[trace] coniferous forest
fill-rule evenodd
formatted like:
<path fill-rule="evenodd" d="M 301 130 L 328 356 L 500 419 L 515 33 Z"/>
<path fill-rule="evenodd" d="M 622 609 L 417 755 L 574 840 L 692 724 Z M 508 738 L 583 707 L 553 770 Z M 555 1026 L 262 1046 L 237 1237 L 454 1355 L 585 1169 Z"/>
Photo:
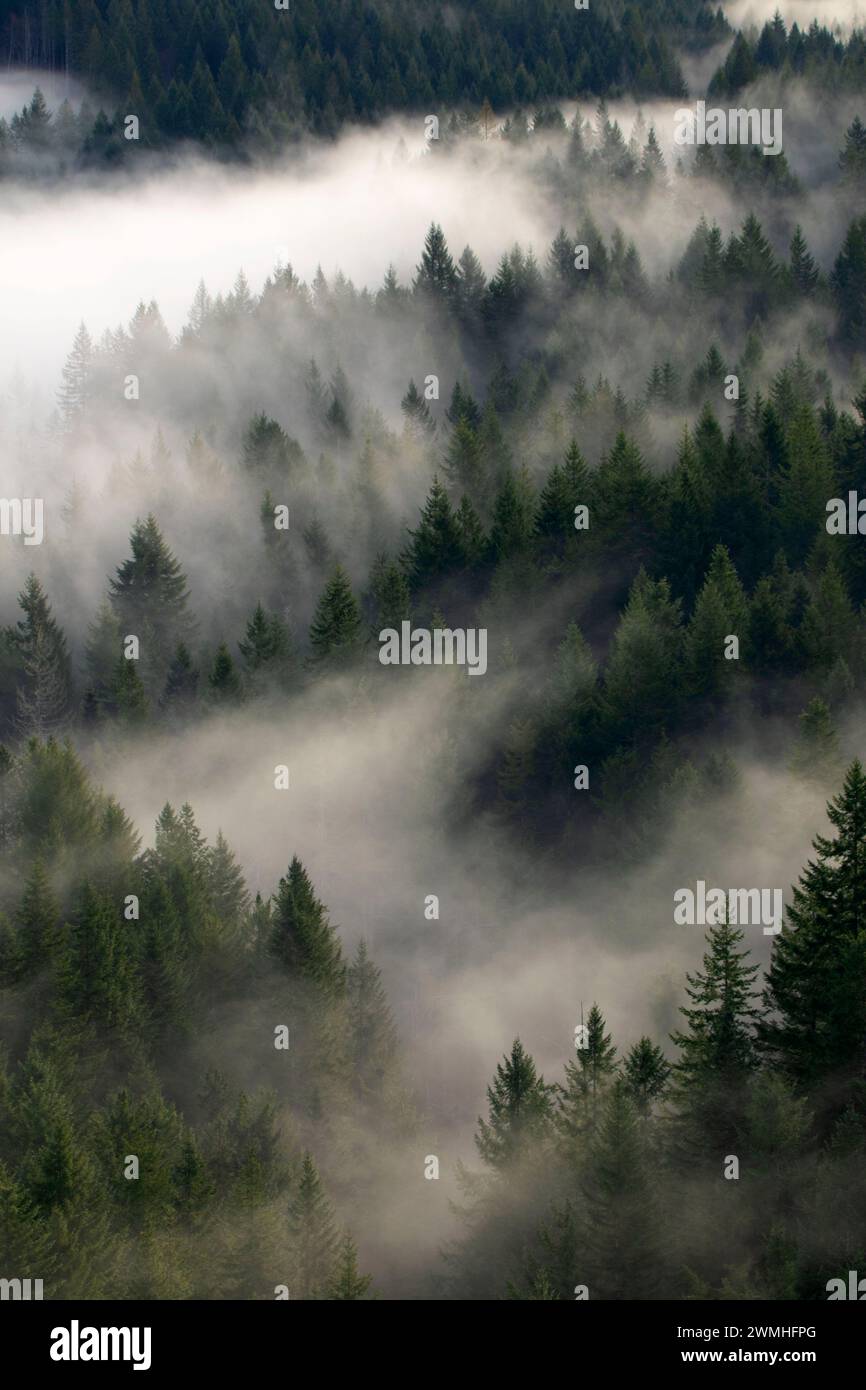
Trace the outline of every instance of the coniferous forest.
<path fill-rule="evenodd" d="M 804 25 L 801 5 L 757 22 L 707 0 L 465 3 L 141 0 L 15 0 L 0 7 L 0 238 L 5 326 L 0 361 L 0 1280 L 43 1280 L 46 1299 L 824 1302 L 866 1266 L 866 44 L 849 4 Z M 782 113 L 781 153 L 752 142 L 678 143 L 675 112 L 698 102 Z"/>

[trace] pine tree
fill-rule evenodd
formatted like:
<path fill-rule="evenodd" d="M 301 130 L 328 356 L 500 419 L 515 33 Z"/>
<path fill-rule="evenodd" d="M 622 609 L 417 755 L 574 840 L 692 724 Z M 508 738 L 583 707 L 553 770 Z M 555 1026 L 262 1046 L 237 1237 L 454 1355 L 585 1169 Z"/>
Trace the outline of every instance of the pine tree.
<path fill-rule="evenodd" d="M 866 182 L 866 126 L 857 115 L 846 131 L 844 146 L 839 158 L 839 166 L 842 172 L 843 182 L 855 188 L 862 188 Z"/>
<path fill-rule="evenodd" d="M 851 347 L 861 346 L 866 338 L 866 215 L 851 222 L 831 275 L 831 284 L 836 304 L 841 338 Z"/>
<path fill-rule="evenodd" d="M 185 643 L 181 642 L 176 648 L 168 669 L 164 688 L 160 701 L 161 708 L 170 718 L 183 719 L 193 711 L 197 700 L 199 672 L 193 663 L 192 657 Z"/>
<path fill-rule="evenodd" d="M 110 715 L 114 709 L 114 683 L 119 655 L 123 646 L 120 625 L 112 607 L 106 599 L 102 604 L 94 622 L 89 626 L 85 657 L 87 680 L 87 698 L 94 713 L 101 716 Z"/>
<path fill-rule="evenodd" d="M 363 626 L 360 610 L 348 577 L 340 564 L 334 568 L 319 600 L 310 629 L 311 654 L 308 662 L 315 668 L 332 670 L 346 667 L 356 659 L 359 652 Z"/>
<path fill-rule="evenodd" d="M 803 617 L 800 638 L 804 655 L 811 668 L 823 672 L 830 671 L 839 658 L 847 659 L 858 650 L 859 636 L 856 615 L 846 592 L 844 582 L 832 558 L 825 567 Z"/>
<path fill-rule="evenodd" d="M 130 1042 L 137 1036 L 141 1025 L 141 998 L 126 925 L 117 904 L 85 883 L 73 919 L 60 974 L 60 996 L 66 1013 L 84 1023 L 91 1024 L 102 1032 Z"/>
<path fill-rule="evenodd" d="M 220 922 L 229 928 L 231 932 L 237 933 L 249 907 L 249 896 L 242 871 L 222 832 L 218 831 L 215 845 L 207 851 L 207 887 L 212 906 Z"/>
<path fill-rule="evenodd" d="M 764 999 L 770 1015 L 759 1028 L 762 1051 L 795 1082 L 810 1087 L 823 1086 L 823 1101 L 833 1109 L 841 1106 L 852 1079 L 863 1076 L 863 1047 L 866 1036 L 866 918 L 864 914 L 866 879 L 866 775 L 858 760 L 849 767 L 841 792 L 828 803 L 827 812 L 834 833 L 814 838 L 815 857 L 800 875 L 781 935 L 775 939 Z"/>
<path fill-rule="evenodd" d="M 387 628 L 399 630 L 402 622 L 411 619 L 412 607 L 411 594 L 407 579 L 397 563 L 382 556 L 382 562 L 374 574 L 371 586 L 372 596 L 375 606 L 373 629 L 374 635 Z"/>
<path fill-rule="evenodd" d="M 481 264 L 471 247 L 467 246 L 464 250 L 457 265 L 456 306 L 458 315 L 466 327 L 479 327 L 487 281 Z"/>
<path fill-rule="evenodd" d="M 583 1036 L 576 1036 L 576 1061 L 568 1061 L 565 1065 L 566 1084 L 560 1095 L 557 1122 L 564 1134 L 573 1137 L 591 1130 L 597 1121 L 599 1104 L 616 1070 L 616 1050 L 605 1030 L 605 1020 L 597 1004 L 593 1003 L 587 1018 L 586 1031 Z"/>
<path fill-rule="evenodd" d="M 23 687 L 25 695 L 38 695 L 40 682 L 47 705 L 60 724 L 71 709 L 73 692 L 70 661 L 64 634 L 52 614 L 51 607 L 40 583 L 34 574 L 29 574 L 18 600 L 25 617 L 9 633 L 11 644 L 23 665 L 25 676 Z"/>
<path fill-rule="evenodd" d="M 349 1301 L 363 1301 L 372 1283 L 372 1276 L 360 1274 L 357 1262 L 357 1248 L 350 1234 L 346 1232 L 340 1244 L 334 1271 L 326 1286 L 325 1296 L 328 1300 Z"/>
<path fill-rule="evenodd" d="M 121 655 L 116 663 L 111 692 L 111 704 L 120 722 L 130 728 L 139 727 L 146 723 L 149 715 L 149 703 L 146 691 L 138 671 L 138 662 Z"/>
<path fill-rule="evenodd" d="M 217 648 L 208 680 L 208 694 L 210 702 L 215 706 L 230 707 L 240 703 L 243 696 L 242 682 L 226 643 L 222 641 Z"/>
<path fill-rule="evenodd" d="M 623 1062 L 623 1077 L 626 1088 L 640 1115 L 649 1115 L 654 1103 L 664 1095 L 672 1069 L 660 1047 L 655 1045 L 644 1035 L 630 1050 Z"/>
<path fill-rule="evenodd" d="M 446 491 L 435 476 L 417 530 L 410 532 L 411 542 L 404 556 L 403 561 L 412 591 L 416 593 L 436 581 L 440 581 L 459 567 L 461 558 L 460 539 L 455 519 Z"/>
<path fill-rule="evenodd" d="M 754 1003 L 758 996 L 752 987 L 759 966 L 746 964 L 749 953 L 737 949 L 745 934 L 727 922 L 709 927 L 706 937 L 708 948 L 703 957 L 703 970 L 686 976 L 690 1006 L 679 1009 L 689 1028 L 671 1035 L 680 1053 L 674 1067 L 674 1093 L 686 1138 L 714 1156 L 735 1138 L 747 1081 L 757 1065 L 753 1028 L 761 1013 Z"/>
<path fill-rule="evenodd" d="M 644 147 L 641 162 L 641 173 L 648 182 L 664 186 L 666 179 L 666 167 L 654 126 L 650 125 L 647 141 Z"/>
<path fill-rule="evenodd" d="M 487 1121 L 480 1117 L 475 1142 L 482 1159 L 492 1168 L 501 1170 L 511 1166 L 530 1154 L 549 1134 L 553 1113 L 552 1087 L 537 1074 L 535 1063 L 517 1038 L 510 1052 L 497 1067 L 495 1078 L 487 1090 L 489 1108 Z"/>
<path fill-rule="evenodd" d="M 789 273 L 792 284 L 797 294 L 805 298 L 814 294 L 820 278 L 817 266 L 809 250 L 799 223 L 795 229 L 790 245 L 790 258 Z"/>
<path fill-rule="evenodd" d="M 22 682 L 16 692 L 16 726 L 24 739 L 34 737 L 42 739 L 55 734 L 66 724 L 69 712 L 64 666 L 58 659 L 48 634 L 41 628 L 36 634 L 30 650 L 24 658 Z"/>
<path fill-rule="evenodd" d="M 660 1224 L 645 1136 L 634 1104 L 622 1082 L 614 1086 L 604 1105 L 598 1131 L 593 1143 L 583 1185 L 586 1207 L 583 1238 L 578 1247 L 577 1281 L 587 1285 L 590 1299 L 636 1299 L 659 1296 L 664 1277 L 664 1262 Z"/>
<path fill-rule="evenodd" d="M 177 560 L 168 548 L 152 514 L 143 522 L 137 522 L 130 536 L 132 556 L 118 567 L 115 578 L 110 581 L 110 597 L 124 634 L 133 634 L 139 637 L 145 685 L 149 694 L 161 692 L 171 657 L 178 643 L 189 638 L 192 625 L 187 611 L 188 595 L 185 577 Z"/>
<path fill-rule="evenodd" d="M 446 305 L 453 301 L 457 290 L 458 276 L 441 227 L 434 222 L 428 231 L 420 264 L 417 269 L 413 287 L 416 294 L 436 304 Z"/>
<path fill-rule="evenodd" d="M 290 633 L 286 625 L 277 613 L 267 613 L 260 601 L 247 625 L 244 639 L 238 643 L 246 677 L 255 691 L 264 688 L 271 681 L 278 689 L 290 690 L 297 680 L 297 664 Z"/>
<path fill-rule="evenodd" d="M 292 1261 L 292 1284 L 290 1291 L 292 1297 L 307 1300 L 315 1300 L 327 1297 L 329 1284 L 336 1274 L 339 1279 L 339 1270 L 335 1271 L 338 1254 L 338 1238 L 335 1227 L 333 1211 L 322 1187 L 318 1172 L 310 1154 L 306 1153 L 303 1159 L 300 1180 L 289 1207 L 290 1248 Z"/>
<path fill-rule="evenodd" d="M 369 956 L 366 943 L 362 938 L 347 974 L 348 1025 L 350 1032 L 350 1054 L 357 1094 L 367 1102 L 381 1100 L 396 1063 L 397 1045 L 396 1030 L 378 970 Z"/>
<path fill-rule="evenodd" d="M 32 865 L 16 916 L 18 931 L 17 935 L 21 964 L 26 971 L 33 972 L 53 967 L 61 941 L 60 922 L 60 910 L 42 858 L 37 856 Z"/>
<path fill-rule="evenodd" d="M 642 571 L 632 587 L 628 603 L 615 633 L 604 679 L 603 704 L 606 717 L 613 731 L 635 742 L 657 733 L 670 724 L 676 715 L 680 692 L 672 675 L 679 669 L 682 659 L 682 627 L 679 601 L 672 601 L 667 581 L 651 582 Z"/>
<path fill-rule="evenodd" d="M 535 533 L 544 552 L 561 555 L 575 534 L 576 507 L 580 505 L 589 506 L 591 502 L 588 469 L 576 441 L 572 439 L 563 464 L 555 464 L 540 494 L 534 522 Z"/>
<path fill-rule="evenodd" d="M 787 469 L 780 483 L 779 517 L 786 554 L 793 565 L 804 563 L 817 533 L 825 524 L 827 500 L 834 495 L 834 479 L 831 461 L 813 409 L 804 401 L 797 406 L 789 427 Z"/>
<path fill-rule="evenodd" d="M 77 330 L 71 351 L 62 370 L 62 386 L 58 396 L 61 418 L 66 429 L 71 430 L 83 417 L 91 396 L 91 383 L 94 353 L 92 340 L 83 321 Z"/>
<path fill-rule="evenodd" d="M 533 534 L 534 500 L 531 482 L 526 469 L 521 469 L 519 473 L 507 472 L 498 491 L 493 508 L 489 545 L 491 559 L 496 563 L 518 559 L 528 554 Z"/>
<path fill-rule="evenodd" d="M 800 733 L 791 758 L 791 771 L 805 779 L 822 783 L 836 781 L 842 772 L 843 765 L 838 735 L 830 710 L 824 700 L 815 697 L 800 716 Z"/>
<path fill-rule="evenodd" d="M 328 918 L 327 910 L 316 896 L 309 878 L 298 858 L 293 857 L 287 876 L 280 880 L 274 903 L 269 948 L 271 954 L 290 976 L 311 983 L 322 995 L 332 998 L 342 995 L 346 984 L 346 970 L 338 937 Z"/>
<path fill-rule="evenodd" d="M 726 658 L 726 638 L 732 635 L 738 637 L 742 646 L 746 640 L 748 604 L 738 576 L 725 547 L 718 545 L 714 551 L 705 582 L 698 596 L 692 618 L 686 633 L 685 650 L 688 674 L 692 690 L 701 696 L 719 696 L 727 687 L 739 670 L 739 661 Z"/>
<path fill-rule="evenodd" d="M 414 380 L 410 380 L 409 386 L 406 393 L 401 402 L 401 409 L 405 418 L 408 429 L 419 439 L 429 439 L 435 433 L 436 427 L 427 402 L 416 387 Z"/>
<path fill-rule="evenodd" d="M 483 496 L 484 470 L 482 450 L 478 435 L 465 418 L 460 418 L 454 428 L 443 463 L 445 473 L 453 487 L 459 492 L 464 492 L 476 500 Z"/>

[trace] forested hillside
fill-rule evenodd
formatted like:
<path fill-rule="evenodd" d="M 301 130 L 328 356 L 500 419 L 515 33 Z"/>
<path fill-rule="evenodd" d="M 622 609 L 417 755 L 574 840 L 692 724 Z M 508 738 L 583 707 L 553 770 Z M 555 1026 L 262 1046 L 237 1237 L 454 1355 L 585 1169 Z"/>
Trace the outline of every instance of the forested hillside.
<path fill-rule="evenodd" d="M 10 63 L 70 71 L 87 81 L 106 109 L 92 129 L 93 142 L 105 141 L 111 122 L 129 111 L 140 117 L 149 146 L 192 138 L 216 147 L 238 145 L 245 136 L 270 149 L 308 129 L 333 134 L 344 121 L 368 121 L 395 111 L 426 112 L 489 101 L 497 110 L 581 94 L 681 95 L 685 86 L 675 52 L 677 44 L 704 46 L 729 32 L 717 8 L 707 0 L 624 4 L 617 0 L 597 0 L 583 13 L 556 0 L 535 0 L 531 11 L 519 0 L 430 5 L 404 0 L 371 6 L 360 0 L 334 0 L 324 7 L 313 0 L 294 0 L 282 10 L 250 0 L 218 0 L 209 6 L 194 0 L 82 0 L 69 8 L 54 0 L 39 6 L 22 2 L 3 6 L 0 51 Z"/>
<path fill-rule="evenodd" d="M 0 130 L 0 253 L 10 331 L 0 349 L 0 442 L 9 492 L 0 509 L 0 1277 L 43 1280 L 48 1300 L 820 1300 L 866 1263 L 866 776 L 863 755 L 866 676 L 866 135 L 857 95 L 863 38 L 774 21 L 736 38 L 710 3 L 458 4 L 195 4 L 188 0 L 2 6 L 0 54 L 84 81 L 84 102 L 49 103 L 39 90 Z M 742 143 L 676 145 L 673 110 L 687 99 L 680 58 L 718 68 L 708 95 L 783 93 L 784 152 Z M 690 920 L 676 916 L 677 894 L 720 883 L 723 905 Z M 484 639 L 477 663 L 429 657 L 433 635 Z M 778 921 L 735 915 L 763 895 L 779 895 Z M 141 115 L 143 167 L 121 127 L 129 111 Z M 336 224 L 346 262 L 323 264 L 322 238 Z M 188 178 L 207 204 L 205 226 L 178 185 Z M 420 633 L 419 659 L 382 660 Z"/>

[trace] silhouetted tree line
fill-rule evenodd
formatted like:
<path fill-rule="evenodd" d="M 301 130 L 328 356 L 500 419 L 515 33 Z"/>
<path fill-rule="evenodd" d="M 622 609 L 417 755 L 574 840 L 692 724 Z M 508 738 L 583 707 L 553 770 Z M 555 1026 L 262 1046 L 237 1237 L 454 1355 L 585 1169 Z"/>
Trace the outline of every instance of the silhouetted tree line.
<path fill-rule="evenodd" d="M 145 851 L 121 806 L 92 786 L 70 745 L 34 739 L 17 754 L 0 757 L 2 807 L 0 1241 L 5 1277 L 43 1279 L 47 1298 L 273 1298 L 355 1300 L 373 1296 L 350 1230 L 393 1147 L 424 1131 L 404 1079 L 399 1043 L 378 972 L 362 942 L 350 963 L 303 866 L 294 858 L 272 897 L 252 899 L 223 835 L 208 845 L 189 806 L 162 809 L 153 848 Z M 460 1169 L 466 1227 L 447 1253 L 439 1294 L 463 1299 L 826 1298 L 827 1281 L 863 1267 L 866 1224 L 864 1038 L 866 1031 L 866 934 L 863 925 L 866 777 L 856 761 L 829 806 L 830 832 L 816 838 L 761 987 L 738 928 L 721 919 L 709 929 L 702 967 L 687 976 L 682 1025 L 665 1048 L 643 1036 L 621 1056 L 594 1004 L 561 1082 L 547 1083 L 518 1039 L 495 1071 L 476 1139 L 483 1170 Z M 252 1095 L 237 1086 L 232 1058 L 254 1055 L 262 1086 Z M 341 1219 L 310 1150 L 325 1156 Z M 204 1059 L 226 1057 L 222 1071 Z"/>
<path fill-rule="evenodd" d="M 493 103 L 497 108 L 588 93 L 682 94 L 685 86 L 673 48 L 676 43 L 706 46 L 730 31 L 719 10 L 706 0 L 652 0 L 624 6 L 599 0 L 582 13 L 552 0 L 538 0 L 530 17 L 519 0 L 452 4 L 446 23 L 438 9 L 395 0 L 372 5 L 361 0 L 335 0 L 324 9 L 312 0 L 294 0 L 287 11 L 245 0 L 219 0 L 204 7 L 198 0 L 129 0 L 121 6 L 102 0 L 80 0 L 73 7 L 49 0 L 43 5 L 13 4 L 0 23 L 0 47 L 10 63 L 71 71 L 111 101 L 91 121 L 88 152 L 115 159 L 123 154 L 122 117 L 129 112 L 140 116 L 143 141 L 155 148 L 185 139 L 228 148 L 249 140 L 270 149 L 308 129 L 333 135 L 345 121 L 368 121 L 395 111 L 428 112 L 444 105 Z"/>

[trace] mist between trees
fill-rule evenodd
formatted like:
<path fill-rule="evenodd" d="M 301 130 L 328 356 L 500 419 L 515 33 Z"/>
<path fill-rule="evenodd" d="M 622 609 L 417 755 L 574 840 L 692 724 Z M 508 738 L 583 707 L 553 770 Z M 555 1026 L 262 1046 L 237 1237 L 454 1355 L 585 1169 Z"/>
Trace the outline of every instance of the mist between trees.
<path fill-rule="evenodd" d="M 549 104 L 490 126 L 455 114 L 419 160 L 400 150 L 375 188 L 426 178 L 441 197 L 422 243 L 360 288 L 338 269 L 300 275 L 282 258 L 260 290 L 241 271 L 229 292 L 199 285 L 182 331 L 171 333 L 150 288 L 125 325 L 103 332 L 106 300 L 74 336 L 50 410 L 41 383 L 11 380 L 1 425 L 9 494 L 43 503 L 43 543 L 0 535 L 5 606 L 0 655 L 0 1026 L 6 1051 L 0 1097 L 0 1276 L 43 1279 L 47 1298 L 825 1298 L 829 1281 L 866 1266 L 864 1149 L 863 702 L 866 577 L 862 535 L 830 530 L 827 505 L 866 496 L 866 136 L 855 107 L 820 116 L 816 65 L 785 96 L 785 153 L 705 148 L 676 165 L 669 128 L 601 106 L 592 121 Z M 780 936 L 720 921 L 703 930 L 675 924 L 674 892 L 696 882 L 787 889 Z M 504 209 L 528 201 L 547 241 L 514 246 L 504 219 L 492 260 L 450 243 L 460 187 L 485 178 Z M 381 633 L 485 632 L 484 670 L 381 664 Z M 746 36 L 754 62 L 789 82 L 798 40 L 785 32 L 788 67 Z M 33 216 L 35 190 L 17 182 L 9 219 Z M 172 182 L 141 183 L 170 217 Z M 394 152 L 391 129 L 370 136 L 369 150 Z M 333 155 L 348 177 L 352 140 Z M 94 212 L 81 186 L 80 225 Z"/>

